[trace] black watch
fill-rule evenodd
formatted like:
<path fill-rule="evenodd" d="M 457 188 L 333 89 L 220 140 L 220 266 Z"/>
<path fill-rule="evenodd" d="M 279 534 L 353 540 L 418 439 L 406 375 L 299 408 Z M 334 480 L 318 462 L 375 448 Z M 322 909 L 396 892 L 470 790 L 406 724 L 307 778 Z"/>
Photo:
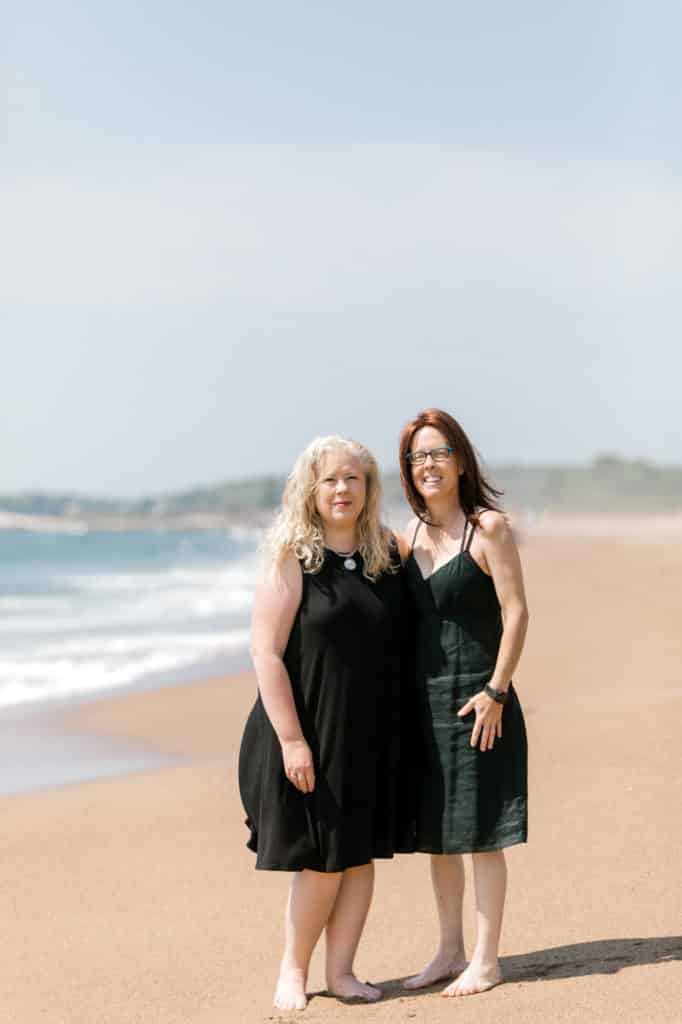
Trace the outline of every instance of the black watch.
<path fill-rule="evenodd" d="M 484 691 L 491 699 L 500 704 L 505 704 L 508 698 L 508 691 L 496 689 L 488 684 L 485 684 Z"/>

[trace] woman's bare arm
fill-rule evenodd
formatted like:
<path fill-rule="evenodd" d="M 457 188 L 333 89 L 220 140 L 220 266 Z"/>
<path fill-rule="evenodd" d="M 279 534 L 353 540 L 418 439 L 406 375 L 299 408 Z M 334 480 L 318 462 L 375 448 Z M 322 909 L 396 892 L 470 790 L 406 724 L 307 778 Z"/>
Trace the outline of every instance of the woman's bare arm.
<path fill-rule="evenodd" d="M 481 515 L 479 522 L 483 537 L 483 554 L 500 603 L 503 625 L 503 632 L 494 672 L 489 684 L 496 689 L 507 690 L 521 655 L 526 635 L 529 617 L 524 587 L 522 569 L 517 547 L 511 530 L 504 516 L 498 513 L 487 512 Z"/>
<path fill-rule="evenodd" d="M 281 564 L 271 567 L 256 589 L 252 619 L 251 652 L 263 705 L 281 745 L 285 772 L 290 781 L 303 792 L 313 792 L 315 781 L 312 754 L 304 737 L 294 700 L 289 676 L 283 658 L 293 624 L 302 596 L 302 577 L 300 565 L 293 556 L 289 556 Z"/>
<path fill-rule="evenodd" d="M 492 578 L 501 609 L 503 631 L 494 671 L 489 683 L 493 688 L 506 691 L 521 655 L 528 625 L 528 614 L 520 560 L 512 532 L 504 516 L 500 513 L 490 510 L 479 515 L 480 534 L 477 555 Z M 482 691 L 469 700 L 458 713 L 461 717 L 475 709 L 476 719 L 470 744 L 474 747 L 480 743 L 480 750 L 492 749 L 496 737 L 502 736 L 502 706 Z"/>

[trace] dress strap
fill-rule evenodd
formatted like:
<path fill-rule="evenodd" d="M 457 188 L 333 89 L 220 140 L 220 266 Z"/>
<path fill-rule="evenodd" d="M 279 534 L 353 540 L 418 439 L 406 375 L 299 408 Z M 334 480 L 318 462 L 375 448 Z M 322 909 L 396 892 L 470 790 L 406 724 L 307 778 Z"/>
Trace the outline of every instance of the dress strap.
<path fill-rule="evenodd" d="M 461 550 L 469 552 L 472 540 L 476 527 L 476 522 L 466 522 L 462 540 L 462 546 Z M 467 537 L 467 526 L 470 527 Z"/>
<path fill-rule="evenodd" d="M 410 547 L 409 553 L 412 553 L 418 532 L 422 524 L 422 520 L 418 520 L 417 525 L 414 532 Z"/>

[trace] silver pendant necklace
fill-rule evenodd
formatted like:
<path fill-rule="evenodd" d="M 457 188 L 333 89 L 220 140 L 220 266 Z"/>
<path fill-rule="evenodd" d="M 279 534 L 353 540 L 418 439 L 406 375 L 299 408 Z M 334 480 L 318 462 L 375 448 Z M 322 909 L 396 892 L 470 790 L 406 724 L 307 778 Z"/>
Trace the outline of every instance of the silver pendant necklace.
<path fill-rule="evenodd" d="M 356 554 L 357 548 L 348 553 L 340 552 L 330 548 L 331 551 L 339 557 L 344 559 L 343 564 L 344 568 L 350 571 L 357 569 L 357 562 L 353 556 Z"/>

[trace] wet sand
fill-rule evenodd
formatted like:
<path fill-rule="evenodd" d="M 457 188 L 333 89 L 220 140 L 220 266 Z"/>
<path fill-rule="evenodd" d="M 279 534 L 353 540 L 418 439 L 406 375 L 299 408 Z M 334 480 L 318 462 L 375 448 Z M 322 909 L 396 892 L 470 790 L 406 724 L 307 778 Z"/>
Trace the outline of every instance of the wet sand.
<path fill-rule="evenodd" d="M 530 742 L 530 842 L 509 852 L 510 883 L 502 947 L 506 983 L 483 995 L 454 1001 L 439 998 L 439 986 L 420 994 L 402 994 L 399 980 L 422 966 L 433 951 L 436 929 L 426 857 L 418 855 L 378 863 L 376 895 L 357 963 L 358 974 L 384 987 L 384 1001 L 372 1006 L 346 1006 L 324 995 L 321 950 L 315 956 L 309 989 L 315 994 L 304 1014 L 281 1015 L 281 1020 L 463 1022 L 680 1022 L 682 1001 L 682 893 L 678 857 L 682 845 L 680 729 L 682 723 L 681 536 L 655 530 L 618 537 L 545 533 L 523 545 L 532 625 L 516 683 L 525 710 Z M 0 1021 L 9 1024 L 242 1024 L 276 1018 L 270 1004 L 281 944 L 286 874 L 254 872 L 236 786 L 236 761 L 241 731 L 256 689 L 249 674 L 154 691 L 119 695 L 61 711 L 54 726 L 73 734 L 129 743 L 178 762 L 151 771 L 0 798 L 2 818 Z M 469 949 L 473 935 L 473 906 L 470 886 L 465 919 Z"/>

